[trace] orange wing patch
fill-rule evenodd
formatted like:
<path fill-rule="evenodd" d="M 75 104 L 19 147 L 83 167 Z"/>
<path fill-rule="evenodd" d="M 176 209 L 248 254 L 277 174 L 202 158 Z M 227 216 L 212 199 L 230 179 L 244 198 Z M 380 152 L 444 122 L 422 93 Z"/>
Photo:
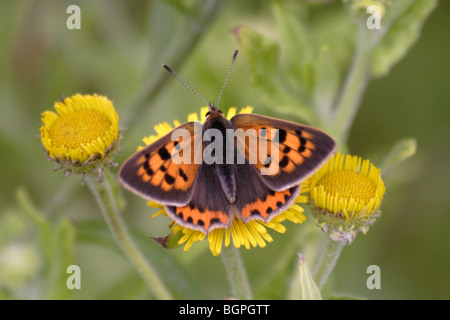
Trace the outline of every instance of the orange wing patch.
<path fill-rule="evenodd" d="M 207 208 L 202 210 L 195 205 L 192 202 L 186 206 L 182 207 L 178 207 L 170 206 L 166 207 L 166 211 L 171 217 L 171 218 L 184 227 L 201 231 L 206 234 L 213 229 L 218 228 L 228 228 L 231 224 L 230 217 L 224 212 L 220 211 L 212 211 Z"/>
<path fill-rule="evenodd" d="M 285 210 L 292 204 L 299 192 L 299 187 L 298 186 L 282 191 L 272 191 L 263 199 L 258 199 L 254 202 L 246 205 L 242 208 L 241 213 L 241 217 L 244 222 L 255 219 L 264 220 L 262 221 L 268 222 L 275 216 L 281 213 Z"/>
<path fill-rule="evenodd" d="M 167 144 L 153 150 L 144 151 L 142 156 L 137 160 L 136 164 L 141 166 L 137 172 L 143 181 L 147 182 L 156 187 L 160 187 L 163 191 L 167 192 L 174 189 L 187 191 L 193 184 L 199 165 L 194 163 L 194 138 L 187 141 L 183 141 L 183 137 L 179 137 L 177 141 L 171 141 Z M 172 157 L 177 156 L 182 157 L 187 147 L 192 151 L 190 157 L 187 161 L 176 164 L 172 161 Z"/>
<path fill-rule="evenodd" d="M 277 170 L 271 174 L 276 175 L 282 172 L 290 173 L 294 171 L 297 166 L 303 164 L 305 158 L 310 158 L 315 147 L 314 143 L 308 140 L 311 138 L 311 134 L 300 130 L 289 130 L 270 127 L 256 126 L 252 125 L 245 128 L 245 135 L 238 138 L 237 146 L 249 161 L 255 165 L 258 170 L 262 172 L 262 168 L 269 168 L 272 164 Z"/>
<path fill-rule="evenodd" d="M 183 205 L 187 204 L 192 196 L 192 189 L 200 164 L 194 161 L 196 154 L 202 153 L 202 145 L 197 146 L 197 151 L 195 144 L 198 124 L 191 122 L 182 125 L 174 130 L 181 129 L 189 134 L 178 136 L 172 141 L 173 131 L 137 152 L 126 161 L 119 172 L 119 178 L 123 184 L 131 190 L 147 199 L 155 201 L 167 205 L 172 205 L 176 204 Z M 183 156 L 187 149 L 191 153 L 186 155 L 186 160 Z"/>
<path fill-rule="evenodd" d="M 299 184 L 317 169 L 331 154 L 334 150 L 336 145 L 335 141 L 325 133 L 320 130 L 304 125 L 288 121 L 252 114 L 240 114 L 233 117 L 230 121 L 236 130 L 241 129 L 245 132 L 251 129 L 255 132 L 254 136 L 261 142 L 267 142 L 267 147 L 258 147 L 259 155 L 258 161 L 254 162 L 252 158 L 248 158 L 260 172 L 263 181 L 271 190 L 282 191 Z M 247 148 L 250 145 L 241 139 L 237 144 L 238 150 L 242 150 L 246 157 L 251 157 L 254 152 Z M 246 146 L 240 149 L 239 144 Z M 260 156 L 265 153 L 265 157 Z"/>

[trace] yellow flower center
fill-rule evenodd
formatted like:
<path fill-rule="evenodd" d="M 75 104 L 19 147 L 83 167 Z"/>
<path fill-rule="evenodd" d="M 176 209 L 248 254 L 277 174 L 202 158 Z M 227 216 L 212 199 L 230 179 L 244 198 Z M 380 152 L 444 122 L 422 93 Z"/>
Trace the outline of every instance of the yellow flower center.
<path fill-rule="evenodd" d="M 112 124 L 109 118 L 102 112 L 95 110 L 78 110 L 80 111 L 65 114 L 55 121 L 49 131 L 49 137 L 54 148 L 64 147 L 70 149 L 77 149 L 94 141 L 108 133 Z"/>
<path fill-rule="evenodd" d="M 376 187 L 368 177 L 362 175 L 361 173 L 349 171 L 335 171 L 327 174 L 318 181 L 317 186 L 323 186 L 325 193 L 335 196 L 339 194 L 339 198 L 343 198 L 348 200 L 352 199 L 368 203 L 375 195 Z"/>

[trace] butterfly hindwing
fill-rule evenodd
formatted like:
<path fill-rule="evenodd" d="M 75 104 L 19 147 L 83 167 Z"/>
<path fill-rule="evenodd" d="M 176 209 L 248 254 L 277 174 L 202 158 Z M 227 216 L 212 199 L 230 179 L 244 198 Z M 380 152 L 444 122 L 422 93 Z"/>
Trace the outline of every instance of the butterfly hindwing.
<path fill-rule="evenodd" d="M 237 146 L 241 145 L 241 150 L 244 149 L 246 159 L 254 160 L 250 162 L 260 171 L 262 181 L 271 189 L 277 191 L 283 191 L 301 183 L 305 179 L 328 158 L 335 148 L 336 144 L 334 140 L 325 133 L 317 129 L 304 125 L 282 120 L 254 114 L 239 114 L 230 119 L 234 129 L 241 129 L 249 135 L 254 137 L 256 142 L 255 149 L 251 150 L 251 144 L 247 141 L 238 141 Z"/>
<path fill-rule="evenodd" d="M 194 160 L 195 154 L 194 140 L 197 133 L 195 122 L 189 122 L 179 126 L 176 130 L 184 129 L 186 133 L 189 133 L 189 138 L 181 136 L 177 139 L 172 140 L 172 132 L 166 135 L 149 145 L 143 148 L 130 157 L 122 166 L 119 173 L 119 179 L 129 189 L 147 199 L 151 200 L 167 205 L 186 205 L 192 197 L 194 184 L 200 164 L 196 164 Z M 189 145 L 191 161 L 186 161 L 176 164 L 172 159 L 172 155 L 178 155 L 182 156 Z"/>
<path fill-rule="evenodd" d="M 229 228 L 234 218 L 237 217 L 245 223 L 255 219 L 267 222 L 287 209 L 294 202 L 300 191 L 300 186 L 294 186 L 282 191 L 274 191 L 264 184 L 258 170 L 252 165 L 248 163 L 238 165 L 230 164 L 226 166 L 233 171 L 236 181 L 236 196 L 235 201 L 231 203 L 223 190 L 223 185 L 220 180 L 218 167 L 221 165 L 213 164 L 203 164 L 199 169 L 193 195 L 189 203 L 184 206 L 165 206 L 166 211 L 172 219 L 184 227 L 201 231 L 206 234 L 217 228 Z"/>
<path fill-rule="evenodd" d="M 237 195 L 236 201 L 233 205 L 238 216 L 245 222 L 252 220 L 261 220 L 265 222 L 269 222 L 274 217 L 288 209 L 294 202 L 300 191 L 300 186 L 297 185 L 281 191 L 275 191 L 271 189 L 262 181 L 262 177 L 256 167 L 248 163 L 236 166 L 236 173 Z"/>
<path fill-rule="evenodd" d="M 223 192 L 217 168 L 218 164 L 207 164 L 203 163 L 200 168 L 199 167 L 193 194 L 188 204 L 184 206 L 166 206 L 166 211 L 176 222 L 185 227 L 201 231 L 206 234 L 211 230 L 217 228 L 228 228 L 231 224 L 232 220 L 231 205 L 224 192 Z M 230 168 L 234 168 L 232 164 Z"/>

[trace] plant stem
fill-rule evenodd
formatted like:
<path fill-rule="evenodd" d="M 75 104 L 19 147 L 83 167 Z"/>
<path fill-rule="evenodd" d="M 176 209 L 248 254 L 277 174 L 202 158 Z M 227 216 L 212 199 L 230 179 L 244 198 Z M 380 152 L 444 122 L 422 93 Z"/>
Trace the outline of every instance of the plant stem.
<path fill-rule="evenodd" d="M 365 21 L 361 21 L 359 27 L 359 34 L 353 61 L 344 83 L 342 91 L 334 110 L 335 112 L 333 124 L 332 133 L 340 145 L 344 146 L 351 126 L 358 109 L 365 89 L 367 85 L 370 73 L 370 67 L 372 44 L 372 37 L 371 30 L 368 30 Z"/>
<path fill-rule="evenodd" d="M 319 257 L 314 270 L 313 275 L 316 284 L 320 291 L 322 289 L 328 278 L 335 266 L 344 246 L 346 245 L 346 241 L 335 241 L 330 238 L 327 234 L 324 234 L 325 238 L 321 254 Z"/>
<path fill-rule="evenodd" d="M 246 272 L 241 257 L 237 248 L 232 245 L 222 248 L 222 251 L 220 255 L 223 263 L 225 267 L 229 283 L 230 284 L 233 297 L 240 300 L 248 300 L 252 299 L 252 295 Z"/>
<path fill-rule="evenodd" d="M 92 175 L 88 175 L 85 179 L 97 202 L 108 225 L 120 247 L 142 276 L 157 299 L 171 299 L 171 296 L 157 275 L 154 269 L 148 261 L 144 257 L 135 244 L 130 236 L 122 219 L 111 189 L 110 180 L 105 177 L 99 181 Z M 102 174 L 109 174 L 106 171 Z"/>

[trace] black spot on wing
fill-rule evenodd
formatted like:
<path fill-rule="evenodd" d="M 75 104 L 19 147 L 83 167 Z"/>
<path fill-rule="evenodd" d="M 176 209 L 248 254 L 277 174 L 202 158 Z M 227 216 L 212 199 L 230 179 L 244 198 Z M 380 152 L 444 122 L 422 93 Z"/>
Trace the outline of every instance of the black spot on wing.
<path fill-rule="evenodd" d="M 167 173 L 166 173 L 164 178 L 167 183 L 171 185 L 174 184 L 175 180 L 175 178 L 170 175 Z"/>
<path fill-rule="evenodd" d="M 188 177 L 182 169 L 181 167 L 179 170 L 179 174 L 182 179 L 186 182 L 188 179 Z"/>
<path fill-rule="evenodd" d="M 150 176 L 152 176 L 154 173 L 152 169 L 150 168 L 149 163 L 147 160 L 146 162 L 144 162 L 143 166 L 146 171 L 146 173 Z"/>
<path fill-rule="evenodd" d="M 166 160 L 170 159 L 171 157 L 171 156 L 167 149 L 164 146 L 162 147 L 158 150 L 158 153 L 161 159 L 165 161 Z"/>
<path fill-rule="evenodd" d="M 284 129 L 279 129 L 278 131 L 279 143 L 283 143 L 286 139 L 287 133 Z"/>
<path fill-rule="evenodd" d="M 284 156 L 280 162 L 279 161 L 279 165 L 281 168 L 285 168 L 288 164 L 289 162 L 289 158 L 285 156 Z"/>

